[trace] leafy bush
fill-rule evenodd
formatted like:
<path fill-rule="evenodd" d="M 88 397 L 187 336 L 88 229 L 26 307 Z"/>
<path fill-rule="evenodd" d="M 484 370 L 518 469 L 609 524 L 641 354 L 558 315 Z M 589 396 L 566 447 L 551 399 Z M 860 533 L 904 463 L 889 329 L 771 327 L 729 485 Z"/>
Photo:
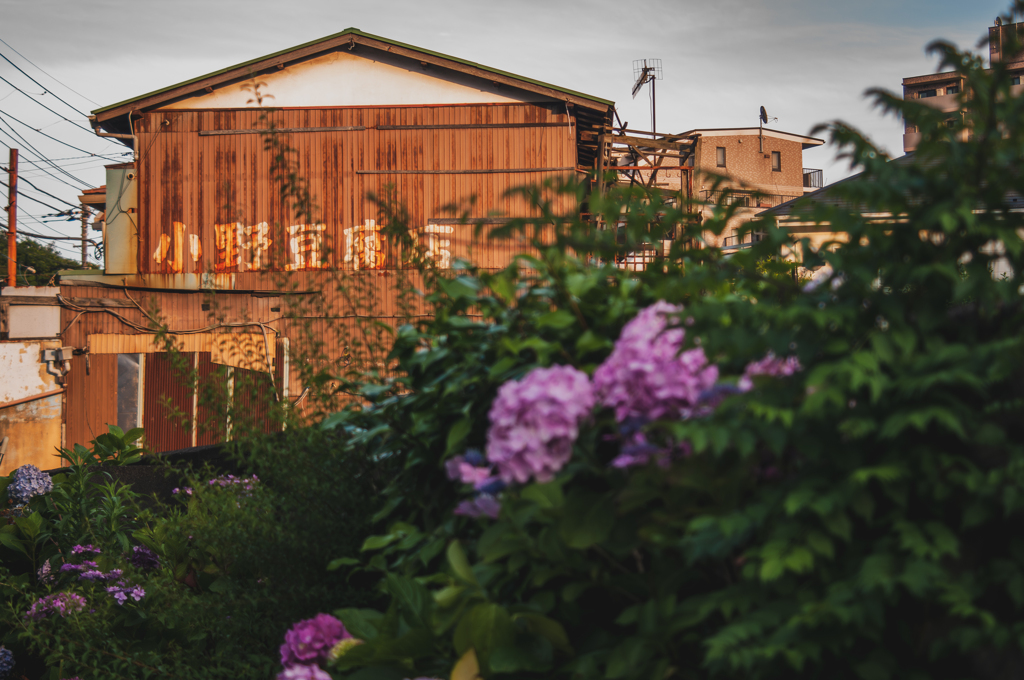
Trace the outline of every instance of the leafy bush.
<path fill-rule="evenodd" d="M 527 234 L 539 253 L 495 273 L 470 268 L 436 279 L 435 319 L 399 329 L 393 355 L 402 378 L 362 388 L 373 407 L 347 410 L 323 421 L 325 430 L 344 428 L 350 450 L 401 460 L 403 469 L 385 492 L 384 533 L 367 539 L 357 574 L 378 572 L 390 602 L 384 610 L 350 607 L 335 612 L 355 638 L 330 665 L 337 677 L 398 678 L 420 675 L 463 677 L 700 678 L 704 677 L 1009 678 L 1024 674 L 1024 458 L 1021 410 L 1024 405 L 1024 289 L 1011 277 L 992 277 L 996 263 L 1024 272 L 1024 222 L 1009 200 L 1023 189 L 1018 166 L 1024 151 L 1024 99 L 1012 95 L 1005 65 L 987 72 L 979 58 L 939 43 L 942 66 L 966 79 L 964 120 L 949 127 L 942 112 L 877 91 L 877 104 L 921 127 L 923 139 L 912 162 L 894 163 L 855 131 L 837 122 L 827 128 L 833 140 L 864 174 L 832 189 L 837 201 L 804 206 L 806 217 L 838 231 L 836 242 L 814 253 L 806 241 L 795 245 L 771 218 L 747 226 L 767 237 L 728 259 L 715 249 L 694 249 L 703 229 L 722 230 L 731 208 L 719 206 L 710 224 L 694 225 L 687 210 L 625 189 L 590 198 L 590 210 L 611 225 L 625 220 L 625 241 L 576 217 L 550 214 L 510 223 L 502 232 Z M 536 424 L 569 412 L 526 384 L 552 365 L 591 375 L 597 406 L 580 421 L 568 461 L 559 448 L 572 426 Z M 685 232 L 666 259 L 642 273 L 624 272 L 614 258 L 678 226 Z M 807 267 L 829 264 L 832 276 L 814 284 L 794 279 L 776 254 L 799 247 Z M 544 459 L 525 480 L 502 470 L 509 448 Z M 667 333 L 623 329 L 654 304 L 667 313 Z M 692 358 L 688 372 L 661 363 L 665 341 Z M 648 377 L 610 389 L 607 380 L 626 380 L 639 363 Z M 707 387 L 699 358 L 718 370 Z M 700 388 L 690 394 L 671 390 L 689 379 Z M 500 396 L 519 380 L 518 401 Z M 511 439 L 508 414 L 525 429 Z M 632 350 L 633 364 L 611 365 Z M 666 383 L 659 370 L 683 371 Z M 545 190 L 583 191 L 571 183 Z"/>

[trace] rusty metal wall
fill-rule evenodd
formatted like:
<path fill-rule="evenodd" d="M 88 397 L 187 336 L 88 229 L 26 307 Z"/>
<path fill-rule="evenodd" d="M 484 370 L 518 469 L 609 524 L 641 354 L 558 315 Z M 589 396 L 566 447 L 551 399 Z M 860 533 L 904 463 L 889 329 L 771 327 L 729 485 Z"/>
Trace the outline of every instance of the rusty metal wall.
<path fill-rule="evenodd" d="M 193 393 L 182 371 L 189 371 L 193 368 L 195 359 L 194 353 L 181 353 L 180 357 L 186 364 L 182 367 L 175 367 L 170 355 L 164 352 L 145 355 L 144 368 L 144 392 L 143 424 L 147 446 L 157 453 L 192 447 L 192 436 L 191 421 L 193 413 Z M 188 422 L 183 422 L 182 415 L 186 418 Z"/>
<path fill-rule="evenodd" d="M 429 221 L 455 217 L 444 208 L 477 197 L 469 211 L 470 217 L 485 217 L 494 212 L 514 216 L 529 215 L 526 199 L 506 196 L 506 190 L 576 170 L 576 136 L 564 109 L 548 105 L 518 104 L 366 108 L 292 109 L 273 112 L 269 118 L 282 130 L 280 140 L 295 150 L 299 174 L 306 179 L 323 229 L 299 224 L 278 197 L 278 186 L 270 180 L 272 153 L 264 149 L 265 137 L 252 131 L 266 126 L 258 110 L 194 111 L 160 111 L 144 114 L 136 128 L 139 139 L 139 182 L 140 272 L 172 274 L 298 269 L 370 267 L 387 270 L 402 266 L 402 255 L 383 239 L 371 258 L 360 252 L 360 237 L 380 228 L 381 209 L 367 198 L 369 191 L 381 196 L 389 184 L 408 209 L 411 226 L 423 230 L 423 239 L 440 236 L 427 228 Z M 500 266 L 512 253 L 487 254 L 489 245 L 475 240 L 465 227 L 441 235 L 459 255 L 467 255 L 471 245 L 479 252 L 473 254 Z M 295 258 L 293 244 L 303 248 L 317 257 Z"/>
<path fill-rule="evenodd" d="M 72 449 L 75 443 L 85 445 L 98 436 L 107 432 L 107 424 L 117 424 L 117 355 L 98 355 L 94 356 L 76 356 L 72 360 L 66 383 L 64 410 L 65 432 L 65 446 Z"/>

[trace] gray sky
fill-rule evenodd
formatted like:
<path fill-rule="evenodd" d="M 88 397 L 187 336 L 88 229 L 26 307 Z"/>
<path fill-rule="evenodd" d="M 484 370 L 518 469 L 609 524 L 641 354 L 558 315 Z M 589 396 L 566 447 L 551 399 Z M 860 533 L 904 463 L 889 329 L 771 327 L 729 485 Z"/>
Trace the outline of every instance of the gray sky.
<path fill-rule="evenodd" d="M 0 52 L 41 84 L 50 94 L 0 58 L 0 76 L 35 97 L 27 97 L 0 80 L 0 165 L 6 166 L 13 130 L 49 159 L 88 185 L 102 185 L 104 161 L 42 136 L 36 129 L 84 151 L 119 158 L 125 147 L 96 138 L 40 106 L 39 102 L 86 127 L 84 112 L 351 27 L 616 101 L 621 118 L 633 128 L 650 129 L 650 109 L 646 91 L 631 99 L 633 59 L 661 58 L 665 80 L 657 82 L 658 130 L 672 133 L 700 127 L 756 127 L 759 105 L 779 120 L 770 127 L 805 135 L 817 124 L 839 118 L 862 130 L 893 155 L 902 155 L 902 130 L 898 121 L 880 116 L 862 95 L 869 86 L 901 91 L 901 78 L 935 71 L 936 59 L 925 54 L 925 46 L 939 37 L 973 49 L 999 13 L 1007 10 L 1007 0 L 753 0 L 649 0 L 641 4 L 608 0 L 525 0 L 432 2 L 428 0 L 293 0 L 287 3 L 262 0 L 131 0 L 0 0 Z M 38 171 L 23 159 L 24 177 L 58 198 L 75 204 L 80 184 L 51 168 Z M 19 230 L 79 235 L 78 223 L 34 220 L 54 211 L 24 198 L 19 203 Z M 804 166 L 824 169 L 826 183 L 851 173 L 829 147 L 806 152 Z M 57 207 L 68 207 L 24 185 L 25 192 Z M 26 158 L 37 158 L 21 139 L 15 141 Z M 78 249 L 68 241 L 58 247 L 73 258 Z M 77 115 L 54 94 L 82 112 Z"/>

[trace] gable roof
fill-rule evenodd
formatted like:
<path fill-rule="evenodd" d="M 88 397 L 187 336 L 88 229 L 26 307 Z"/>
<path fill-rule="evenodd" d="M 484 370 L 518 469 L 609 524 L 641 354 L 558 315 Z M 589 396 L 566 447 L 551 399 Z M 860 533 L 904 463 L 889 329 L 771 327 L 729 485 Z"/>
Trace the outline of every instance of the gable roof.
<path fill-rule="evenodd" d="M 320 54 L 341 48 L 353 49 L 358 45 L 395 54 L 443 68 L 474 76 L 596 111 L 606 112 L 614 106 L 614 102 L 566 88 L 504 71 L 466 60 L 367 33 L 355 28 L 348 28 L 335 34 L 232 66 L 95 110 L 92 117 L 94 126 L 105 127 L 104 123 L 111 122 L 136 110 L 152 109 L 176 100 L 202 93 L 208 88 L 217 87 L 253 77 L 261 72 L 283 68 L 286 64 L 304 60 Z"/>

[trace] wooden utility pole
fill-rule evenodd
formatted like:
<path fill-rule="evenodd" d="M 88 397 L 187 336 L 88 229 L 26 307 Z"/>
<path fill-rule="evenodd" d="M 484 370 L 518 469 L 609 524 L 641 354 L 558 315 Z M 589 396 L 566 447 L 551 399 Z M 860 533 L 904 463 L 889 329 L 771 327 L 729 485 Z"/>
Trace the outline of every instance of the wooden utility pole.
<path fill-rule="evenodd" d="M 17 287 L 17 257 L 16 224 L 18 155 L 18 150 L 13 148 L 10 151 L 10 157 L 8 170 L 9 176 L 8 188 L 9 199 L 7 208 L 8 224 L 7 285 L 13 287 Z"/>
<path fill-rule="evenodd" d="M 88 220 L 90 213 L 88 206 L 82 205 L 81 222 L 81 234 L 82 238 L 81 245 L 81 263 L 84 270 L 88 265 L 87 257 Z"/>

